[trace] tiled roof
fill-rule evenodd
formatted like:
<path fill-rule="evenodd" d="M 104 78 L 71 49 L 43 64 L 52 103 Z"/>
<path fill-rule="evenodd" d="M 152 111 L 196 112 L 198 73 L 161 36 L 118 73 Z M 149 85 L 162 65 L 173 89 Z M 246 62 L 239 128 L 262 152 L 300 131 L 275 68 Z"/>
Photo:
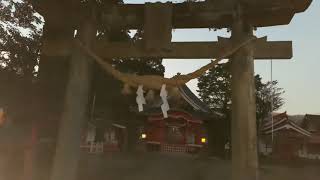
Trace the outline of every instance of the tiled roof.
<path fill-rule="evenodd" d="M 194 94 L 186 85 L 182 85 L 184 86 L 180 86 L 179 89 L 181 95 L 194 109 L 202 111 L 207 113 L 211 111 L 211 109 Z"/>
<path fill-rule="evenodd" d="M 302 124 L 303 127 L 309 131 L 314 132 L 320 132 L 320 115 L 316 115 L 306 114 Z"/>
<path fill-rule="evenodd" d="M 272 132 L 276 132 L 282 130 L 292 130 L 309 137 L 311 136 L 311 133 L 298 125 L 293 121 L 291 121 L 288 117 L 288 116 L 285 112 L 275 115 L 273 115 L 273 122 L 269 118 L 269 120 L 264 122 L 261 129 L 262 134 L 271 134 Z"/>

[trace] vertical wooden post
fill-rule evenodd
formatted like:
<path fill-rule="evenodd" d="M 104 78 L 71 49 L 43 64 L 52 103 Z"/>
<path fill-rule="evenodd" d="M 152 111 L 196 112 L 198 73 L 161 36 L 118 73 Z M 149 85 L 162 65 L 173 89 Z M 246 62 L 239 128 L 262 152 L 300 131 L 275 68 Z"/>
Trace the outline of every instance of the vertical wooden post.
<path fill-rule="evenodd" d="M 25 155 L 24 160 L 24 166 L 23 179 L 26 180 L 34 180 L 34 167 L 35 161 L 34 163 L 35 157 L 35 149 L 37 142 L 37 127 L 34 121 L 33 120 L 32 124 L 30 136 L 27 140 L 26 145 L 27 147 L 24 154 Z"/>
<path fill-rule="evenodd" d="M 34 157 L 33 180 L 49 180 L 52 167 L 52 162 L 54 154 L 54 149 L 52 148 L 54 144 L 52 140 L 56 135 L 57 125 L 60 119 L 62 113 L 67 77 L 69 71 L 70 57 L 58 56 L 49 56 L 42 54 L 40 58 L 38 80 L 37 96 L 35 97 L 37 102 L 36 107 L 38 111 L 35 123 L 37 126 L 37 140 L 44 139 L 50 140 L 45 142 L 40 142 L 36 144 Z M 42 37 L 47 46 L 53 46 L 55 39 L 71 39 L 73 36 L 73 27 L 54 27 L 50 20 L 46 20 L 45 23 Z"/>
<path fill-rule="evenodd" d="M 87 108 L 89 95 L 91 76 L 91 66 L 87 56 L 78 49 L 74 49 L 71 59 L 70 66 L 70 71 L 68 83 L 66 89 L 65 102 L 58 135 L 55 158 L 54 159 L 51 180 L 75 180 L 77 177 L 77 173 L 80 156 L 81 132 L 87 118 Z M 78 31 L 80 40 L 88 46 L 91 46 L 96 34 L 96 30 L 94 24 L 85 21 Z"/>
<path fill-rule="evenodd" d="M 249 45 L 241 49 L 233 55 L 231 68 L 232 80 L 232 153 L 232 180 L 256 180 L 258 177 L 257 145 L 256 126 L 256 110 L 255 93 L 254 70 L 253 47 Z M 247 24 L 240 16 L 236 18 L 232 27 L 232 34 L 231 38 L 234 42 L 241 41 L 253 35 L 253 27 Z"/>

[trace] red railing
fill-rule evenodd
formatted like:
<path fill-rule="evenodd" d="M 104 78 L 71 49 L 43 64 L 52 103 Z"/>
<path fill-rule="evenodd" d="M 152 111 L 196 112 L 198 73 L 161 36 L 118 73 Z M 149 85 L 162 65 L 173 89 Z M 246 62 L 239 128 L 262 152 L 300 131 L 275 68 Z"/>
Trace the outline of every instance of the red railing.
<path fill-rule="evenodd" d="M 179 152 L 183 153 L 187 152 L 187 147 L 184 145 L 168 144 L 161 144 L 160 151 L 163 152 Z"/>
<path fill-rule="evenodd" d="M 146 143 L 150 146 L 153 146 L 152 150 L 155 151 L 157 149 L 161 152 L 168 152 L 185 153 L 195 153 L 199 151 L 202 147 L 202 145 L 190 144 L 175 144 L 157 143 L 152 142 L 150 143 Z M 157 148 L 153 147 L 155 146 L 159 147 Z M 151 149 L 150 147 L 149 149 Z"/>

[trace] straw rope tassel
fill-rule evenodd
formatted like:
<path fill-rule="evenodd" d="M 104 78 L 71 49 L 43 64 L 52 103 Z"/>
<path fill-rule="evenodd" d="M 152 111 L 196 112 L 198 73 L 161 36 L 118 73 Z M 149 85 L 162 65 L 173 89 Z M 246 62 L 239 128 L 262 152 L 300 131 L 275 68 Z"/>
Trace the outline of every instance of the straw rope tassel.
<path fill-rule="evenodd" d="M 143 105 L 146 104 L 146 101 L 144 97 L 143 85 L 139 85 L 138 89 L 136 93 L 137 94 L 136 101 L 138 105 L 138 109 L 140 113 L 141 112 L 143 111 Z"/>
<path fill-rule="evenodd" d="M 170 109 L 167 98 L 168 96 L 167 89 L 166 91 L 166 86 L 164 83 L 161 88 L 160 94 L 161 100 L 162 98 L 163 104 L 161 105 L 161 109 L 163 113 L 164 118 L 168 118 L 168 113 L 167 113 Z"/>

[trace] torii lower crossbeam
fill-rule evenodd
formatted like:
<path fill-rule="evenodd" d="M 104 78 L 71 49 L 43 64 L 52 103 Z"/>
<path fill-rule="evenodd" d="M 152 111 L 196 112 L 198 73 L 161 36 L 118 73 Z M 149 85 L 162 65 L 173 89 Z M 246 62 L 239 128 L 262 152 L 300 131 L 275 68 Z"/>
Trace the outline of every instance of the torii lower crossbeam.
<path fill-rule="evenodd" d="M 223 50 L 232 43 L 228 38 L 219 38 L 219 40 L 215 42 L 175 42 L 171 43 L 171 49 L 166 51 L 146 51 L 144 48 L 143 43 L 138 44 L 128 43 L 110 43 L 96 42 L 93 48 L 94 52 L 98 55 L 103 58 L 109 59 L 116 58 L 157 58 L 180 59 L 206 59 L 215 58 L 220 55 Z M 254 59 L 292 59 L 292 41 L 272 41 L 268 42 L 265 38 L 261 38 L 253 42 L 254 54 Z M 51 41 L 51 39 L 49 44 L 45 42 L 43 47 L 42 52 L 47 55 L 64 56 L 69 55 L 71 48 L 72 44 L 67 41 L 60 40 Z"/>

